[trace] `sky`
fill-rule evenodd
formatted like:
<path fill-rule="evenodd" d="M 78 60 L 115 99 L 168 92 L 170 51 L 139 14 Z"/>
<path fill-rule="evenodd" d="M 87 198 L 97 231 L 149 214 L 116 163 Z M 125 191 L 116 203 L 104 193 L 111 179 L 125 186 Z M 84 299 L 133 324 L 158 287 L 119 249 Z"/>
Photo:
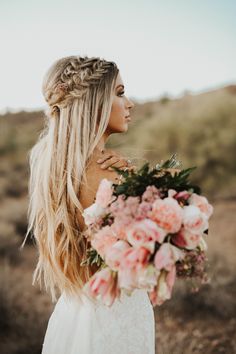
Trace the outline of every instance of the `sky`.
<path fill-rule="evenodd" d="M 30 110 L 45 108 L 45 103 L 41 90 L 43 77 L 49 66 L 58 58 L 70 55 L 79 55 L 96 56 L 117 62 L 125 88 L 125 94 L 130 98 L 141 102 L 158 99 L 164 95 L 174 98 L 182 96 L 186 91 L 195 94 L 231 84 L 236 82 L 236 23 L 235 19 L 236 9 L 236 1 L 232 0 L 118 0 L 82 0 L 0 0 L 0 106 L 0 111 L 25 109 Z"/>

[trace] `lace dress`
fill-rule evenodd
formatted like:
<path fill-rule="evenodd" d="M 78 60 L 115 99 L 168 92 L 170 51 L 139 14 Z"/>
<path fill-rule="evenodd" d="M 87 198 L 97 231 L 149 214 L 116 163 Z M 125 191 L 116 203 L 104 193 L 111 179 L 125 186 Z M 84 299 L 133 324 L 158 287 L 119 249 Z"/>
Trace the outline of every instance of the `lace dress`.
<path fill-rule="evenodd" d="M 68 299 L 63 293 L 59 299 L 49 320 L 46 334 L 44 340 L 42 354 L 155 354 L 155 323 L 153 307 L 151 303 L 146 290 L 142 289 L 135 289 L 133 293 L 129 296 L 122 291 L 120 300 L 116 299 L 112 306 L 108 307 L 100 303 L 95 304 L 83 295 L 84 300 L 82 305 L 77 299 Z"/>

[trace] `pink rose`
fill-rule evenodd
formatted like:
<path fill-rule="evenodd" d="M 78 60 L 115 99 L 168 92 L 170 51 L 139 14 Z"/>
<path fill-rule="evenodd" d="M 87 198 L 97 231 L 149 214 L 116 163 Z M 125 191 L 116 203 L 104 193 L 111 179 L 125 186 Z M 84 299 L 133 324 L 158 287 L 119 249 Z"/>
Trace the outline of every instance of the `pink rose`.
<path fill-rule="evenodd" d="M 152 302 L 153 306 L 163 304 L 163 302 L 171 298 L 172 290 L 175 282 L 176 276 L 176 266 L 172 266 L 169 272 L 163 270 L 160 274 L 158 280 L 158 282 L 156 286 L 149 294 L 150 301 Z"/>
<path fill-rule="evenodd" d="M 160 243 L 162 243 L 166 235 L 167 234 L 165 230 L 161 229 L 156 223 L 149 219 L 143 219 L 143 220 L 135 222 L 128 228 L 126 232 L 127 236 L 127 240 L 129 241 L 131 245 L 137 248 L 141 246 L 147 248 L 151 253 L 154 252 L 155 244 L 156 241 Z"/>
<path fill-rule="evenodd" d="M 103 304 L 108 305 L 106 306 L 111 306 L 116 298 L 120 295 L 120 290 L 117 285 L 117 277 L 114 276 L 112 271 L 107 267 L 99 271 L 94 274 L 90 279 L 84 286 L 84 289 L 88 295 L 99 300 L 101 299 Z"/>
<path fill-rule="evenodd" d="M 202 213 L 200 209 L 197 207 L 193 205 L 183 206 L 183 224 L 185 229 L 193 233 L 201 233 L 207 229 L 208 229 L 208 221 L 206 215 Z"/>
<path fill-rule="evenodd" d="M 135 219 L 138 220 L 147 219 L 145 218 L 149 217 L 149 215 L 152 209 L 152 203 L 144 201 L 142 201 L 139 205 L 135 215 Z"/>
<path fill-rule="evenodd" d="M 124 250 L 131 248 L 127 242 L 122 240 L 119 240 L 113 244 L 109 249 L 107 249 L 105 256 L 105 261 L 106 263 L 112 270 L 117 271 L 119 270 L 121 259 L 122 254 Z"/>
<path fill-rule="evenodd" d="M 142 247 L 136 249 L 132 247 L 127 248 L 129 249 L 125 249 L 122 253 L 120 260 L 120 269 L 128 269 L 133 268 L 138 269 L 147 264 L 149 259 L 150 253 L 146 248 Z"/>
<path fill-rule="evenodd" d="M 91 246 L 99 253 L 102 258 L 104 258 L 106 253 L 110 248 L 117 240 L 117 237 L 113 235 L 113 233 L 110 226 L 108 226 L 108 225 L 104 227 L 96 233 L 94 235 L 91 241 Z"/>
<path fill-rule="evenodd" d="M 178 232 L 181 226 L 183 215 L 183 211 L 181 207 L 176 200 L 170 197 L 166 197 L 168 198 L 160 199 L 156 200 L 153 204 L 152 212 L 150 217 L 153 220 L 162 228 L 166 230 L 169 233 L 174 233 Z"/>
<path fill-rule="evenodd" d="M 112 223 L 111 228 L 114 233 L 117 237 L 118 238 L 123 240 L 127 240 L 127 237 L 126 230 L 133 221 L 134 220 L 130 217 L 125 215 L 121 215 L 123 216 L 115 217 L 113 224 Z"/>
<path fill-rule="evenodd" d="M 178 233 L 172 237 L 172 242 L 173 240 L 174 244 L 180 247 L 182 247 L 190 250 L 196 248 L 199 244 L 201 240 L 201 234 L 197 233 L 194 233 L 190 232 L 184 228 L 182 228 Z"/>
<path fill-rule="evenodd" d="M 159 270 L 166 269 L 164 270 L 170 271 L 173 266 L 174 266 L 176 262 L 184 257 L 184 255 L 183 251 L 169 243 L 164 243 L 160 246 L 159 250 L 156 253 L 154 259 L 154 263 L 155 267 Z"/>
<path fill-rule="evenodd" d="M 143 202 L 153 203 L 155 200 L 160 198 L 160 193 L 158 189 L 153 185 L 150 185 L 146 187 L 146 189 L 143 194 L 141 198 Z"/>
<path fill-rule="evenodd" d="M 103 179 L 102 179 L 99 185 L 96 195 L 96 203 L 105 208 L 117 197 L 113 196 L 113 188 L 112 186 L 113 182 L 108 180 L 105 178 Z"/>
<path fill-rule="evenodd" d="M 188 201 L 189 201 L 190 204 L 195 206 L 199 208 L 200 209 L 202 213 L 204 213 L 207 217 L 208 218 L 212 215 L 213 211 L 213 207 L 210 203 L 209 205 L 207 198 L 203 196 L 201 196 L 195 193 L 192 193 L 192 194 Z"/>

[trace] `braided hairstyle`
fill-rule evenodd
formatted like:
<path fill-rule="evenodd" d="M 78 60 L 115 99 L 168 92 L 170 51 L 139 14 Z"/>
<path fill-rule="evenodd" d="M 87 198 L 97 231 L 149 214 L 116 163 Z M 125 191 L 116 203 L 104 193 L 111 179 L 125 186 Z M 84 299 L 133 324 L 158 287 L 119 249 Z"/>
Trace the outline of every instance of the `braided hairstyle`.
<path fill-rule="evenodd" d="M 58 60 L 48 70 L 43 81 L 43 94 L 48 105 L 45 117 L 46 124 L 36 143 L 32 148 L 29 154 L 30 173 L 29 188 L 28 227 L 25 240 L 30 232 L 32 232 L 38 248 L 39 256 L 37 266 L 34 272 L 33 282 L 44 283 L 46 290 L 50 292 L 53 300 L 56 300 L 58 291 L 77 295 L 80 299 L 79 291 L 91 275 L 91 268 L 79 265 L 86 255 L 87 241 L 80 229 L 78 222 L 78 213 L 83 213 L 83 208 L 79 201 L 79 195 L 82 179 L 87 183 L 86 169 L 89 159 L 107 127 L 109 120 L 115 83 L 119 70 L 114 62 L 94 57 L 69 56 Z"/>

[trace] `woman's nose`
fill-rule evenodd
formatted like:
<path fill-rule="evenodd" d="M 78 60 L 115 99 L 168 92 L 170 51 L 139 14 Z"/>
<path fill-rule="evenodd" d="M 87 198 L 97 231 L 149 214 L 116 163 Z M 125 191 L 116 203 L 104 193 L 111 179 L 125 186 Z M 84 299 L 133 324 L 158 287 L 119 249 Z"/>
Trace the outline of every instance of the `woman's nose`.
<path fill-rule="evenodd" d="M 128 108 L 130 108 L 130 109 L 134 107 L 134 104 L 131 100 L 127 98 L 128 102 Z"/>

